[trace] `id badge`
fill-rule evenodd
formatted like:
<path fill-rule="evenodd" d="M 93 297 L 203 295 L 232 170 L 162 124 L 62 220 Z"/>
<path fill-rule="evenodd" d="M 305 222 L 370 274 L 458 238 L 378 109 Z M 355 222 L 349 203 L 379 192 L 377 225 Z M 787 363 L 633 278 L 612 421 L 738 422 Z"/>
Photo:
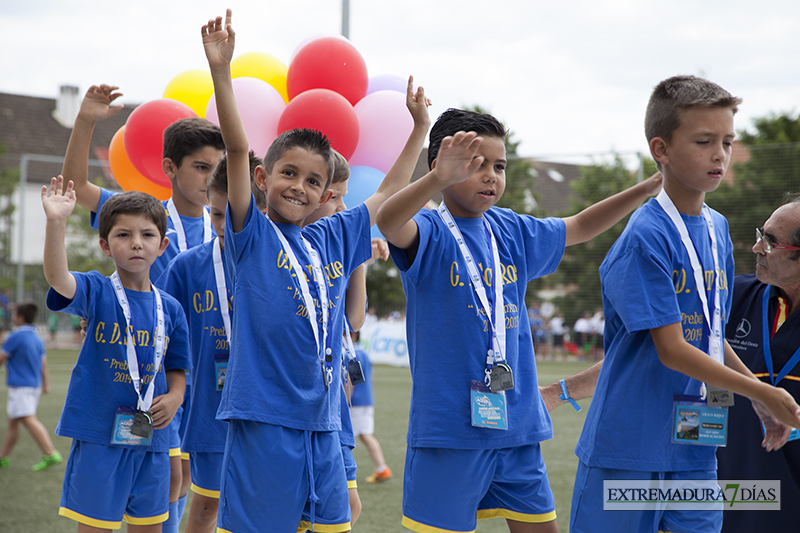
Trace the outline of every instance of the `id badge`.
<path fill-rule="evenodd" d="M 508 430 L 508 425 L 505 396 L 503 393 L 496 393 L 491 391 L 482 381 L 472 380 L 471 387 L 471 422 L 472 426 L 492 429 L 504 430 Z"/>
<path fill-rule="evenodd" d="M 216 391 L 220 391 L 223 389 L 226 377 L 229 355 L 228 353 L 220 353 L 214 355 Z"/>
<path fill-rule="evenodd" d="M 353 386 L 364 383 L 366 381 L 364 376 L 361 363 L 356 359 L 348 361 L 348 373 L 351 385 Z"/>
<path fill-rule="evenodd" d="M 120 445 L 149 446 L 151 441 L 150 435 L 146 438 L 132 433 L 132 430 L 136 416 L 139 412 L 135 408 L 128 406 L 121 406 L 117 408 L 112 433 L 111 444 Z M 152 421 L 151 423 L 151 434 L 152 432 Z"/>
<path fill-rule="evenodd" d="M 707 385 L 707 395 L 706 397 L 707 405 L 711 407 L 730 407 L 734 406 L 734 396 L 733 392 L 711 385 Z"/>
<path fill-rule="evenodd" d="M 716 407 L 710 407 L 700 396 L 674 395 L 674 401 L 672 442 L 676 444 L 705 445 L 725 447 L 727 439 L 727 418 L 728 412 L 726 408 Z"/>
<path fill-rule="evenodd" d="M 513 375 L 509 366 L 504 363 L 500 363 L 491 368 L 490 379 L 490 390 L 495 393 L 507 390 L 512 390 L 514 387 Z"/>

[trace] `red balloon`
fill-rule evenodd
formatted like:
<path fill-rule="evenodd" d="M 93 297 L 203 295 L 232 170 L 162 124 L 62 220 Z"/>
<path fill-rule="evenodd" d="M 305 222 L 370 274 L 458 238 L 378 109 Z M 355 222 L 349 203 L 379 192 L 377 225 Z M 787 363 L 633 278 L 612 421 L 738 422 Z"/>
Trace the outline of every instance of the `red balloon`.
<path fill-rule="evenodd" d="M 350 42 L 344 39 L 333 37 L 324 37 L 309 42 L 298 51 L 290 64 L 287 75 L 287 90 L 290 100 L 307 90 L 318 88 L 329 89 L 343 95 L 353 106 L 366 95 L 369 83 L 366 64 L 360 54 Z"/>
<path fill-rule="evenodd" d="M 178 120 L 197 116 L 195 112 L 185 104 L 171 99 L 158 99 L 139 105 L 128 117 L 124 134 L 125 151 L 136 169 L 149 180 L 162 187 L 171 187 L 171 182 L 162 169 L 163 152 L 163 133 L 166 128 Z"/>
<path fill-rule="evenodd" d="M 307 128 L 320 131 L 327 136 L 331 143 L 332 147 L 347 159 L 354 153 L 359 139 L 359 125 L 357 116 L 353 107 L 343 96 L 331 90 L 325 89 L 311 89 L 300 94 L 289 102 L 283 112 L 278 123 L 278 129 L 280 133 L 293 129 Z"/>

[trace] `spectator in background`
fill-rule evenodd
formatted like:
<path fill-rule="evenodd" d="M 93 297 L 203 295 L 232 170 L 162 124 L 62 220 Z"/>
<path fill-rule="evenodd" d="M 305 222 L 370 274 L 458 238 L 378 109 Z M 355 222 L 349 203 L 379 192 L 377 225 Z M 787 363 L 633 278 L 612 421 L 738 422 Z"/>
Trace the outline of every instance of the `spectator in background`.
<path fill-rule="evenodd" d="M 553 351 L 554 355 L 562 355 L 564 348 L 564 338 L 568 330 L 564 323 L 563 313 L 559 310 L 551 320 L 550 319 L 549 325 L 552 336 Z"/>

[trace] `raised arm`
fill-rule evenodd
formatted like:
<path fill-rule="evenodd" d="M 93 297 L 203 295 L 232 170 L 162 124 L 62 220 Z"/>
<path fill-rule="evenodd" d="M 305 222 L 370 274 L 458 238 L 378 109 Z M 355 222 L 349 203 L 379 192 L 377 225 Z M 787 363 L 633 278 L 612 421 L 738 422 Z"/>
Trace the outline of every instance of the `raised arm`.
<path fill-rule="evenodd" d="M 414 123 L 412 131 L 402 151 L 382 182 L 377 191 L 364 202 L 369 211 L 371 224 L 375 224 L 377 211 L 386 200 L 409 183 L 423 146 L 426 135 L 431 123 L 427 108 L 432 104 L 424 93 L 424 89 L 420 86 L 415 93 L 413 87 L 413 76 L 409 76 L 406 99 L 406 104 L 412 116 Z"/>
<path fill-rule="evenodd" d="M 800 428 L 800 407 L 785 389 L 774 387 L 757 379 L 753 375 L 741 362 L 733 351 L 726 345 L 725 353 L 726 365 L 721 365 L 706 354 L 684 340 L 683 331 L 681 323 L 675 323 L 650 330 L 660 360 L 666 367 L 708 384 L 734 392 L 764 405 L 779 422 L 787 426 Z M 766 449 L 775 449 L 775 442 Z"/>
<path fill-rule="evenodd" d="M 230 65 L 234 49 L 235 34 L 231 26 L 232 11 L 227 9 L 224 24 L 221 16 L 210 20 L 202 28 L 203 43 L 213 81 L 215 98 L 223 138 L 226 146 L 228 166 L 228 199 L 233 232 L 240 232 L 243 228 L 251 197 L 248 139 L 238 109 L 233 90 Z"/>
<path fill-rule="evenodd" d="M 102 190 L 96 185 L 90 182 L 88 178 L 88 163 L 90 156 L 90 146 L 94 128 L 96 123 L 111 117 L 121 110 L 122 106 L 110 106 L 122 93 L 117 93 L 118 87 L 106 85 L 93 85 L 88 90 L 83 100 L 70 137 L 62 169 L 62 174 L 66 180 L 72 180 L 78 204 L 96 213 Z"/>
<path fill-rule="evenodd" d="M 574 216 L 564 218 L 566 226 L 566 246 L 586 242 L 609 229 L 631 212 L 649 197 L 655 195 L 661 190 L 662 178 L 661 173 L 659 171 L 648 179 L 625 190 L 590 206 Z"/>
<path fill-rule="evenodd" d="M 49 194 L 47 186 L 42 186 L 41 197 L 43 206 L 47 219 L 45 231 L 45 241 L 43 262 L 45 278 L 53 289 L 66 298 L 73 299 L 76 293 L 77 285 L 75 278 L 69 271 L 65 241 L 67 219 L 74 209 L 76 202 L 76 196 L 71 180 L 67 185 L 66 192 L 63 188 L 64 182 L 63 176 L 51 179 Z"/>
<path fill-rule="evenodd" d="M 484 157 L 475 156 L 482 139 L 473 132 L 459 132 L 452 136 L 445 137 L 442 141 L 435 168 L 420 179 L 391 196 L 380 208 L 377 215 L 377 222 L 381 232 L 391 244 L 399 248 L 408 249 L 417 241 L 418 229 L 412 218 L 436 194 L 452 184 L 463 182 L 479 169 Z"/>

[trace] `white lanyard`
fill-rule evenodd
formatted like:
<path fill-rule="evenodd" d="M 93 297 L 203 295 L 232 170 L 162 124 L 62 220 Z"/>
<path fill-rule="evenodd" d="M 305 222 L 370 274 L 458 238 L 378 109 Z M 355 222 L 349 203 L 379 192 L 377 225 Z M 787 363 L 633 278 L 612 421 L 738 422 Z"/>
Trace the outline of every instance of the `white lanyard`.
<path fill-rule="evenodd" d="M 216 282 L 218 299 L 227 339 L 229 346 L 231 339 L 231 324 L 229 308 L 229 302 L 227 290 L 219 237 L 214 239 L 213 250 L 213 258 L 215 278 Z"/>
<path fill-rule="evenodd" d="M 167 211 L 178 236 L 178 241 L 179 251 L 184 253 L 188 248 L 187 239 L 180 216 L 175 207 L 172 198 L 170 198 L 167 203 Z M 209 215 L 204 207 L 203 212 L 204 231 L 203 238 L 203 243 L 210 242 L 212 238 L 211 231 L 211 220 Z"/>
<path fill-rule="evenodd" d="M 473 288 L 485 310 L 491 328 L 492 342 L 492 350 L 488 350 L 486 364 L 505 362 L 506 340 L 502 275 L 502 268 L 495 238 L 491 228 L 486 218 L 482 217 L 485 230 L 489 238 L 489 244 L 493 262 L 494 310 L 490 305 L 486 294 L 486 290 L 471 253 L 459 229 L 448 210 L 443 201 L 438 208 L 438 212 L 442 220 L 448 227 L 459 246 L 462 255 L 466 263 L 467 269 Z"/>
<path fill-rule="evenodd" d="M 706 322 L 709 326 L 710 334 L 709 343 L 709 355 L 719 363 L 723 364 L 723 356 L 721 328 L 720 275 L 716 234 L 709 207 L 703 203 L 702 213 L 704 217 L 711 242 L 714 270 L 714 297 L 713 318 L 710 313 L 706 293 L 703 268 L 687 229 L 676 207 L 663 188 L 656 198 L 658 202 L 670 218 L 680 234 L 682 242 L 688 254 L 693 271 L 697 293 L 701 301 Z"/>
<path fill-rule="evenodd" d="M 151 284 L 151 289 L 154 294 L 156 313 L 155 346 L 155 355 L 153 363 L 153 376 L 147 388 L 143 398 L 141 391 L 141 380 L 139 374 L 139 364 L 131 331 L 131 308 L 128 302 L 127 297 L 119 279 L 118 273 L 115 271 L 110 278 L 115 291 L 118 303 L 122 307 L 126 322 L 126 342 L 128 370 L 138 397 L 137 408 L 143 411 L 148 411 L 152 404 L 155 380 L 158 373 L 164 356 L 165 330 L 164 316 L 160 292 Z"/>
<path fill-rule="evenodd" d="M 306 239 L 301 236 L 302 241 L 310 258 L 314 271 L 322 313 L 322 343 L 319 337 L 316 308 L 303 270 L 290 244 L 274 222 L 267 217 L 279 239 L 295 273 L 295 276 L 299 283 L 308 314 L 307 315 L 313 331 L 317 347 L 317 354 L 320 360 L 325 362 L 326 376 L 329 385 L 332 381 L 332 372 L 333 368 L 329 361 L 324 361 L 322 353 L 324 347 L 325 355 L 330 355 L 330 350 L 326 345 L 327 338 L 328 310 L 327 281 L 323 274 L 321 261 L 317 253 Z"/>
<path fill-rule="evenodd" d="M 345 327 L 343 337 L 343 346 L 347 361 L 352 361 L 357 359 L 356 357 L 354 344 L 350 335 L 348 327 Z"/>

